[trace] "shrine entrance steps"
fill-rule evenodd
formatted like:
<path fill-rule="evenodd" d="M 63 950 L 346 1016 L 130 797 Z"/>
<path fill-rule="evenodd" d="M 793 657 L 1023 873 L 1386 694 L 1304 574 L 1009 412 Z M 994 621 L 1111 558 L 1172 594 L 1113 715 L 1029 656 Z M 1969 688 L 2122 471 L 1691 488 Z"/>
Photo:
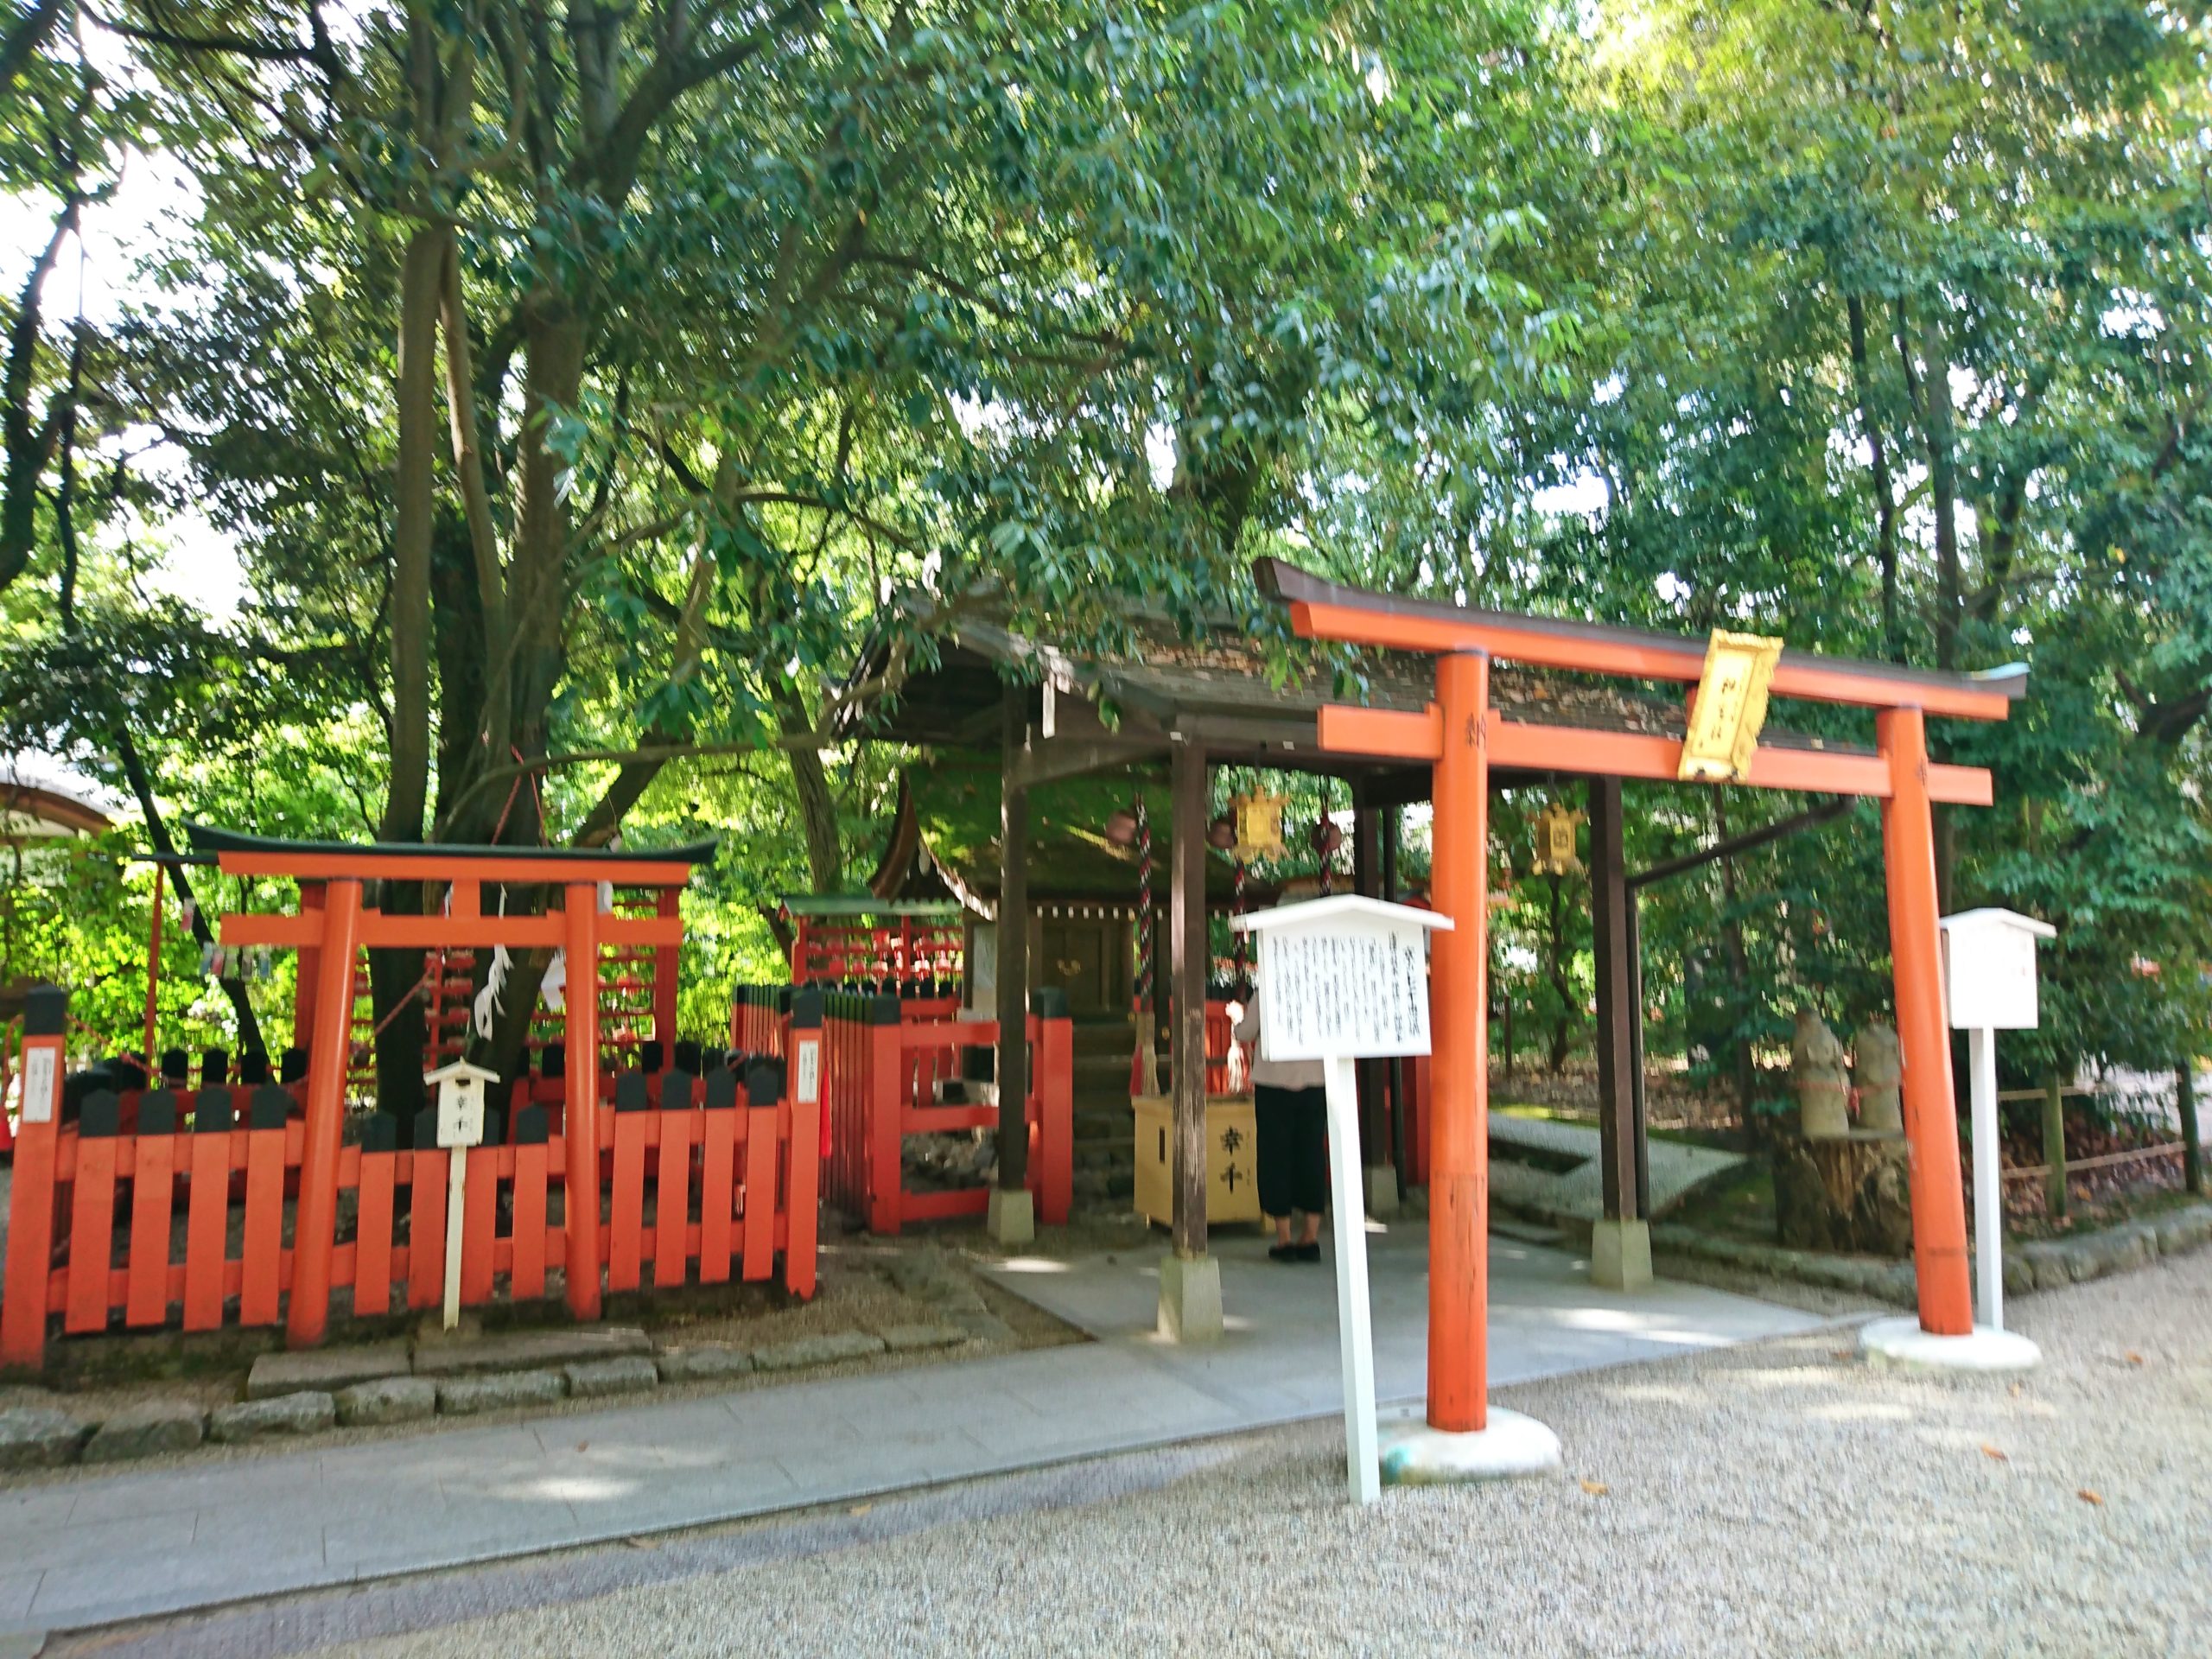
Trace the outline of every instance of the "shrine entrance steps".
<path fill-rule="evenodd" d="M 1134 1033 L 1126 1014 L 1077 1020 L 1073 1026 L 1073 1196 L 1079 1209 L 1125 1211 L 1135 1190 L 1134 1117 L 1129 1091 Z"/>

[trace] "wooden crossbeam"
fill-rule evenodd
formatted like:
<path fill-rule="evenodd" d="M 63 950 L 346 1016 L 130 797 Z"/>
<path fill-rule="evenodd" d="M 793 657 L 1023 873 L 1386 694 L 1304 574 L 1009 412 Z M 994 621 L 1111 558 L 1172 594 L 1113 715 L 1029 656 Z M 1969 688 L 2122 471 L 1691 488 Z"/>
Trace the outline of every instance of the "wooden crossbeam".
<path fill-rule="evenodd" d="M 1498 769 L 1592 774 L 1658 781 L 1677 782 L 1682 741 L 1659 734 L 1614 732 L 1506 720 L 1493 711 L 1486 720 L 1490 765 Z M 1433 763 L 1442 752 L 1443 734 L 1435 706 L 1418 714 L 1331 704 L 1319 711 L 1319 746 L 1327 753 Z M 1886 798 L 1891 794 L 1888 766 L 1880 756 L 1768 747 L 1758 749 L 1745 782 L 1751 786 Z M 1929 765 L 1929 793 L 1935 802 L 1986 806 L 1993 801 L 1993 779 L 1985 768 Z"/>
<path fill-rule="evenodd" d="M 563 947 L 567 942 L 564 912 L 498 917 L 389 915 L 372 909 L 361 912 L 358 944 L 365 946 L 464 949 L 505 945 L 510 949 Z M 323 934 L 319 913 L 311 912 L 297 915 L 226 913 L 220 919 L 219 939 L 224 944 L 314 949 Z M 601 915 L 597 932 L 602 944 L 652 946 L 682 944 L 682 920 L 673 917 L 626 917 Z"/>

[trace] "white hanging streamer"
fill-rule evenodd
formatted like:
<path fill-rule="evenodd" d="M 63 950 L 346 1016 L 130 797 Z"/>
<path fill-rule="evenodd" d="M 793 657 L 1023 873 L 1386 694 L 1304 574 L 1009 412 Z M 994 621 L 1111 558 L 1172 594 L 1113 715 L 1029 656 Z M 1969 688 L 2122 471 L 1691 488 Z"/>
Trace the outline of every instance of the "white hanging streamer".
<path fill-rule="evenodd" d="M 502 1006 L 504 991 L 511 964 L 510 957 L 505 945 L 494 945 L 484 986 L 474 1000 L 471 1026 L 479 1040 L 490 1041 L 494 1020 Z M 501 885 L 497 913 L 503 918 L 505 913 L 505 889 Z"/>

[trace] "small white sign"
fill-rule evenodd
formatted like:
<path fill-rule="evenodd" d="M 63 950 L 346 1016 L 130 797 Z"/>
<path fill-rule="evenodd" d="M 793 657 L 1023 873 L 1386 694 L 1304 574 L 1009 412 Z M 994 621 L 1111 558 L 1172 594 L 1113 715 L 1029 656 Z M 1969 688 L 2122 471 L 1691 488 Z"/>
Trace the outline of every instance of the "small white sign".
<path fill-rule="evenodd" d="M 795 1062 L 794 1100 L 797 1104 L 813 1104 L 818 1103 L 821 1044 L 817 1039 L 798 1041 Z"/>
<path fill-rule="evenodd" d="M 41 1044 L 26 1048 L 24 1055 L 23 1090 L 20 1116 L 23 1122 L 41 1123 L 53 1122 L 57 1068 L 57 1050 Z"/>
<path fill-rule="evenodd" d="M 1949 1023 L 1955 1030 L 2035 1029 L 2039 1022 L 2037 962 L 2037 941 L 2055 936 L 2050 925 L 2006 909 L 1980 909 L 1942 918 L 1946 1001 Z"/>
<path fill-rule="evenodd" d="M 1945 1000 L 1950 1027 L 1968 1032 L 1980 1325 L 2003 1330 L 2002 1219 L 1999 1142 L 2000 1135 L 1994 1034 L 1997 1030 L 2036 1028 L 2039 1019 L 2036 952 L 2037 940 L 2056 937 L 2051 925 L 2009 910 L 1986 907 L 1942 918 Z"/>

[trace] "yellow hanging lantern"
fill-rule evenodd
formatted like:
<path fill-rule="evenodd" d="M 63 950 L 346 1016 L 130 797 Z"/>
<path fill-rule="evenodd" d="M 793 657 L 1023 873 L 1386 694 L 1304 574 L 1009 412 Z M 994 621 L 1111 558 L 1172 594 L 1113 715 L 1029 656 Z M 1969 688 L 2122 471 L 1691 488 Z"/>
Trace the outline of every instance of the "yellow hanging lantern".
<path fill-rule="evenodd" d="M 1264 788 L 1258 787 L 1233 798 L 1230 804 L 1234 817 L 1236 837 L 1235 851 L 1237 858 L 1248 862 L 1260 859 L 1280 860 L 1286 855 L 1282 838 L 1282 818 L 1288 798 L 1268 793 Z"/>
<path fill-rule="evenodd" d="M 1586 816 L 1554 799 L 1545 807 L 1536 820 L 1537 842 L 1536 873 L 1557 875 L 1580 871 L 1582 867 L 1578 855 L 1579 828 Z"/>

